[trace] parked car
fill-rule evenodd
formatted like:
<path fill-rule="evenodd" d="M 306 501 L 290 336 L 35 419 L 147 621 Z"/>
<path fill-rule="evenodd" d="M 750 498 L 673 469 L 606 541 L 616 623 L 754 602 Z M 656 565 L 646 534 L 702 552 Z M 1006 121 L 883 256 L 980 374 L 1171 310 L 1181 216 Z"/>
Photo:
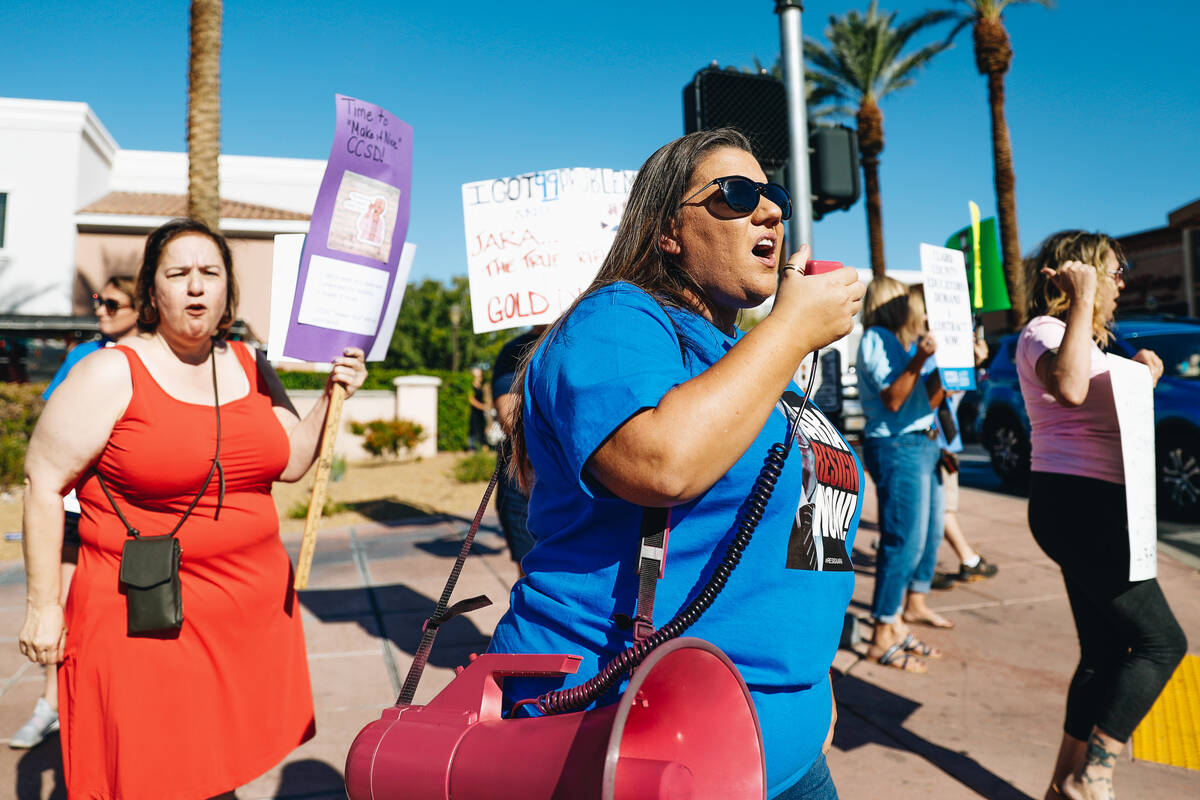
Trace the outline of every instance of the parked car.
<path fill-rule="evenodd" d="M 1163 360 L 1164 372 L 1154 391 L 1156 448 L 1158 477 L 1158 505 L 1161 516 L 1200 521 L 1200 319 L 1161 317 L 1127 318 L 1113 326 L 1115 335 L 1107 350 L 1131 358 L 1140 348 L 1153 351 Z M 1017 335 L 1003 338 L 980 381 L 980 403 L 976 426 L 996 473 L 1007 486 L 1020 486 L 1028 480 L 1030 465 L 1029 425 L 1013 359 Z"/>

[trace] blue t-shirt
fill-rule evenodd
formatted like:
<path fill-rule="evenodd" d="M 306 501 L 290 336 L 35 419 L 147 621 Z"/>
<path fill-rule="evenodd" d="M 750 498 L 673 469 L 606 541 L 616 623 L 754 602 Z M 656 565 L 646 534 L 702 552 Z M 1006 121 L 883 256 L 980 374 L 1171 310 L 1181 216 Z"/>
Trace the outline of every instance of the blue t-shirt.
<path fill-rule="evenodd" d="M 614 614 L 633 615 L 639 586 L 635 572 L 642 508 L 616 498 L 585 471 L 585 463 L 610 434 L 640 410 L 655 407 L 668 391 L 705 371 L 733 347 L 740 335 L 728 336 L 694 313 L 661 307 L 644 291 L 620 282 L 588 294 L 539 348 L 525 377 L 525 441 L 536 477 L 529 505 L 529 528 L 538 541 L 521 564 L 528 575 L 513 588 L 510 609 L 497 626 L 490 648 L 495 652 L 575 654 L 584 657 L 578 672 L 562 680 L 523 679 L 505 684 L 511 699 L 531 697 L 553 688 L 577 685 L 596 675 L 603 664 L 632 643 L 631 633 L 616 628 Z M 801 422 L 801 432 L 750 544 L 712 608 L 686 633 L 718 645 L 735 663 L 753 695 L 764 738 L 768 781 L 772 794 L 794 783 L 814 763 L 829 727 L 831 697 L 828 674 L 855 581 L 850 555 L 860 513 L 861 468 L 851 449 L 818 410 L 809 405 Z M 796 415 L 801 395 L 794 383 L 780 400 L 757 439 L 723 477 L 696 500 L 671 508 L 664 574 L 656 589 L 654 623 L 661 626 L 698 594 L 732 540 L 739 508 L 751 489 L 771 445 L 784 440 L 789 414 Z M 688 353 L 682 357 L 676 329 L 681 333 Z"/>
<path fill-rule="evenodd" d="M 110 340 L 102 338 L 81 343 L 69 350 L 62 364 L 42 394 L 42 399 L 47 401 L 53 392 L 62 382 L 73 367 L 86 356 L 106 346 Z"/>
<path fill-rule="evenodd" d="M 873 326 L 865 331 L 860 341 L 856 359 L 859 394 L 865 418 L 864 436 L 868 438 L 882 438 L 920 430 L 926 430 L 934 426 L 934 411 L 930 408 L 928 395 L 923 379 L 935 368 L 933 359 L 927 359 L 922 369 L 921 378 L 898 411 L 890 411 L 884 404 L 881 393 L 899 377 L 916 352 L 916 343 L 905 349 L 895 334 L 883 327 Z"/>

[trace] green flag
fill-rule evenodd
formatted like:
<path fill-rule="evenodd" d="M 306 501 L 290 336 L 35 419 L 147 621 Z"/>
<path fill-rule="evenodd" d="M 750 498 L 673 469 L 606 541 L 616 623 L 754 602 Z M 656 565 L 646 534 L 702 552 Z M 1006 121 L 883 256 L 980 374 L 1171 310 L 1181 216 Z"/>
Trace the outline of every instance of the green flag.
<path fill-rule="evenodd" d="M 945 247 L 963 251 L 966 259 L 966 270 L 973 309 L 976 313 L 1011 309 L 1011 304 L 1007 290 L 998 241 L 995 218 L 986 218 L 980 224 L 980 233 L 978 246 L 982 281 L 982 304 L 976 305 L 975 278 L 975 245 L 972 234 L 972 226 L 967 226 L 950 236 L 946 242 Z"/>

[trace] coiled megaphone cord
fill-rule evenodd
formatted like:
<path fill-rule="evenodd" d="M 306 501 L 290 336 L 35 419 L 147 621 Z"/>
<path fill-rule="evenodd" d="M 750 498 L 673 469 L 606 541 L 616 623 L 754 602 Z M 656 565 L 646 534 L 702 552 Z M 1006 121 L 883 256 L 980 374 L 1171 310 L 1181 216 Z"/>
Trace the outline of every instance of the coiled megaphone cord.
<path fill-rule="evenodd" d="M 580 708 L 591 703 L 615 686 L 627 672 L 637 667 L 658 646 L 681 635 L 705 613 L 724 587 L 750 541 L 779 478 L 813 388 L 818 360 L 818 351 L 814 351 L 812 369 L 805 394 L 795 420 L 790 422 L 784 443 L 777 443 L 771 446 L 749 495 L 739 511 L 735 535 L 728 546 L 725 554 L 698 595 L 673 618 L 646 638 L 636 642 L 609 661 L 598 674 L 579 686 L 549 692 L 514 704 L 512 715 L 523 705 L 535 705 L 542 714 L 553 714 Z"/>

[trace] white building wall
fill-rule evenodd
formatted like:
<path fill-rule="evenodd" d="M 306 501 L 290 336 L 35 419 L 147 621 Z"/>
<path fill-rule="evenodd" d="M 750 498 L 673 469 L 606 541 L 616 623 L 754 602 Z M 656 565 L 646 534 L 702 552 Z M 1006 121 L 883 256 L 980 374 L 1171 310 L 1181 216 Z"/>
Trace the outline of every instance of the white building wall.
<path fill-rule="evenodd" d="M 86 103 L 51 101 L 0 97 L 0 192 L 8 194 L 4 244 L 0 251 L 0 313 L 71 314 L 76 268 L 77 211 L 112 191 L 187 194 L 187 153 L 122 151 Z M 311 214 L 325 167 L 325 160 L 221 155 L 221 195 L 227 199 Z M 276 220 L 234 221 L 227 231 L 264 233 L 304 231 L 308 223 Z M 106 215 L 131 225 L 141 224 L 127 215 Z"/>
<path fill-rule="evenodd" d="M 0 191 L 8 193 L 4 248 L 0 253 L 0 312 L 70 314 L 75 268 L 75 237 L 74 214 L 79 206 L 79 192 L 86 186 L 89 192 L 100 179 L 106 146 L 115 144 L 85 104 L 0 98 Z M 91 139 L 86 167 L 81 167 L 84 138 Z"/>

